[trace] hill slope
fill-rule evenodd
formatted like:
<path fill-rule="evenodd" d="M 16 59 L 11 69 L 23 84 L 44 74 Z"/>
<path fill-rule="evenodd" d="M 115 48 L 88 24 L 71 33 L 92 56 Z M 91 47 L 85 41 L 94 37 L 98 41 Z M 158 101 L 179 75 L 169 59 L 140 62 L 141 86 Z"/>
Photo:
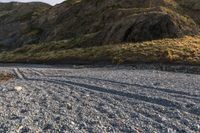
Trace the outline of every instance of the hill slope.
<path fill-rule="evenodd" d="M 61 4 L 54 7 L 49 11 L 45 17 L 40 17 L 36 25 L 40 25 L 41 28 L 45 31 L 40 42 L 74 38 L 75 37 L 80 37 L 89 36 L 90 39 L 82 45 L 98 45 L 110 43 L 133 42 L 157 39 L 166 38 L 181 37 L 185 35 L 189 35 L 198 34 L 199 29 L 196 23 L 193 19 L 186 14 L 181 10 L 185 10 L 179 4 L 174 1 L 174 5 L 170 0 L 153 0 L 151 4 L 149 4 L 149 0 L 123 0 L 125 1 L 117 0 L 100 0 L 102 1 L 94 0 L 83 0 L 70 4 L 66 2 Z"/>
<path fill-rule="evenodd" d="M 149 0 L 123 0 L 125 1 L 117 0 L 69 0 L 60 4 L 50 8 L 50 6 L 42 3 L 12 3 L 4 4 L 0 3 L 0 28 L 1 26 L 0 35 L 0 44 L 5 45 L 10 45 L 14 47 L 18 47 L 24 44 L 28 44 L 75 38 L 88 37 L 82 45 L 100 45 L 110 43 L 133 42 L 151 40 L 165 38 L 183 37 L 185 35 L 193 35 L 199 33 L 199 21 L 192 16 L 187 16 L 193 13 L 197 13 L 198 8 L 190 3 L 182 0 L 152 0 L 152 2 Z M 186 11 L 191 8 L 195 10 Z"/>
<path fill-rule="evenodd" d="M 74 45 L 72 41 L 60 41 L 44 43 L 41 44 L 24 46 L 13 51 L 5 52 L 0 53 L 0 62 L 31 63 L 53 63 L 76 64 L 94 64 L 98 63 L 109 64 L 115 63 L 113 64 L 130 63 L 168 63 L 185 64 L 200 65 L 200 36 L 190 37 L 188 36 L 183 38 L 177 39 L 166 39 L 150 41 L 143 42 L 137 43 L 127 43 L 111 45 L 95 46 L 88 47 L 84 48 L 80 48 Z"/>
<path fill-rule="evenodd" d="M 36 38 L 40 36 L 36 36 L 36 33 L 40 31 L 37 29 L 33 29 L 31 25 L 33 19 L 35 19 L 43 12 L 51 6 L 43 3 L 36 2 L 28 3 L 22 3 L 12 2 L 10 3 L 0 3 L 0 46 L 5 48 L 12 47 L 17 47 L 21 46 L 22 42 L 24 44 L 31 42 L 29 43 L 33 43 Z"/>
<path fill-rule="evenodd" d="M 126 62 L 130 63 L 139 62 L 163 62 L 199 64 L 199 36 L 194 36 L 199 34 L 200 28 L 199 1 L 195 0 L 188 1 L 184 0 L 98 0 L 69 0 L 52 7 L 46 4 L 40 3 L 8 3 L 6 4 L 0 3 L 0 44 L 2 52 L 6 49 L 10 51 L 0 53 L 0 61 L 5 62 L 78 62 L 104 62 L 104 61 L 121 63 Z M 186 37 L 187 39 L 182 38 L 186 35 L 195 37 Z M 127 45 L 126 50 L 122 49 Z M 174 40 L 173 38 L 181 38 Z M 153 45 L 145 45 L 149 43 Z M 141 49 L 136 49 L 141 46 Z M 159 40 L 152 42 L 152 40 Z M 168 40 L 167 38 L 172 38 Z"/>

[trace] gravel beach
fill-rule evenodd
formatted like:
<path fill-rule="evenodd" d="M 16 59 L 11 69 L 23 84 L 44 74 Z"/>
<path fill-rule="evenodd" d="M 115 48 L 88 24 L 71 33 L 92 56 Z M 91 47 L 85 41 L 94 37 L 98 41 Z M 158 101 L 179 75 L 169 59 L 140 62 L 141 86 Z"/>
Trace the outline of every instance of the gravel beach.
<path fill-rule="evenodd" d="M 14 78 L 0 83 L 0 133 L 41 133 L 45 132 L 54 133 L 139 133 L 200 133 L 200 75 L 196 74 L 168 72 L 150 69 L 133 69 L 130 67 L 72 67 L 58 67 L 30 65 L 24 66 L 8 66 L 0 67 L 0 73 L 10 73 L 15 75 Z"/>

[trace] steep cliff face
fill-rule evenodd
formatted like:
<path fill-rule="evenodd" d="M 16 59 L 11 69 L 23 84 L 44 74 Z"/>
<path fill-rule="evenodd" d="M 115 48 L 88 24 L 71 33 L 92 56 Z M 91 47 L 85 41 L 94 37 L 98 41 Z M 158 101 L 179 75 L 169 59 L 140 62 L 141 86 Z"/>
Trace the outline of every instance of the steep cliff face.
<path fill-rule="evenodd" d="M 0 44 L 6 45 L 10 45 L 13 47 L 18 47 L 22 45 L 34 43 L 54 41 L 75 38 L 86 38 L 81 45 L 99 45 L 111 43 L 132 42 L 151 40 L 163 38 L 170 38 L 181 37 L 185 35 L 190 35 L 199 34 L 199 19 L 194 17 L 193 13 L 198 13 L 198 8 L 184 3 L 184 0 L 110 0 L 69 0 L 51 8 L 49 5 L 38 3 L 25 4 L 15 3 L 14 5 L 21 5 L 16 10 L 13 6 L 8 6 L 7 11 L 0 3 Z M 188 11 L 191 7 L 193 10 Z M 14 12 L 18 12 L 17 16 Z"/>

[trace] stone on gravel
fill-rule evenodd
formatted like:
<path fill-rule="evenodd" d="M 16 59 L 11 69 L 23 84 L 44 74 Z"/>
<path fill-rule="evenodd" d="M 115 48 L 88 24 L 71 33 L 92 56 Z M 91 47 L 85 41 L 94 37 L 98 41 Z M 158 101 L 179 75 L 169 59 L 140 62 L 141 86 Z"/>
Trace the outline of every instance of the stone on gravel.
<path fill-rule="evenodd" d="M 72 110 L 72 105 L 69 103 L 67 103 L 67 108 L 68 110 Z"/>
<path fill-rule="evenodd" d="M 22 86 L 21 86 L 15 86 L 14 89 L 18 92 L 24 89 L 23 88 Z"/>

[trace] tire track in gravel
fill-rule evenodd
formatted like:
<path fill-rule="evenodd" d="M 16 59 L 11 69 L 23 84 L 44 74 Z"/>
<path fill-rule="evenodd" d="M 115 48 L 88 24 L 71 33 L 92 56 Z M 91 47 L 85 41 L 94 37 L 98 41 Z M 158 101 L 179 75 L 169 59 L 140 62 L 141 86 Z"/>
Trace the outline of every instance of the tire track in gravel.
<path fill-rule="evenodd" d="M 101 93 L 105 93 L 113 95 L 121 96 L 124 97 L 131 98 L 148 103 L 153 104 L 155 104 L 159 106 L 163 106 L 168 108 L 175 108 L 181 110 L 183 109 L 178 102 L 173 102 L 166 99 L 158 98 L 160 99 L 148 97 L 141 95 L 130 93 L 126 93 L 119 91 L 108 89 L 100 87 L 90 85 L 86 84 L 79 83 L 70 81 L 54 80 L 56 79 L 52 80 L 48 79 L 43 81 L 52 82 L 58 84 L 62 84 L 75 86 L 87 89 L 88 90 L 96 91 Z M 137 113 L 136 112 L 142 116 L 140 117 L 146 118 L 146 120 L 148 120 L 160 125 L 163 126 L 164 123 L 159 123 L 162 121 L 158 121 L 154 118 L 150 117 L 146 114 L 140 113 L 142 112 L 133 111 L 133 112 Z M 179 129 L 175 127 L 177 126 L 173 124 L 168 124 L 172 127 L 178 131 L 179 131 Z M 197 115 L 191 112 L 189 112 L 195 115 Z M 35 79 L 30 79 L 33 80 Z"/>
<path fill-rule="evenodd" d="M 19 68 L 14 68 L 14 72 L 17 77 L 22 80 L 25 80 L 25 75 L 21 72 Z"/>
<path fill-rule="evenodd" d="M 197 97 L 200 97 L 200 95 L 191 94 L 187 92 L 176 90 L 171 89 L 173 88 L 169 88 L 167 89 L 154 86 L 150 86 L 138 84 L 137 83 L 133 84 L 129 83 L 121 82 L 110 80 L 103 79 L 97 78 L 85 77 L 69 76 L 65 76 L 61 78 L 73 79 L 77 79 L 90 80 L 90 81 L 92 80 L 97 82 L 101 81 L 110 83 L 120 85 L 137 87 L 141 89 L 146 89 L 153 90 L 166 93 L 167 94 L 171 94 L 177 96 L 177 97 L 186 98 L 193 100 L 200 101 L 200 98 Z M 46 77 L 59 78 L 59 76 L 58 76 L 48 76 Z"/>
<path fill-rule="evenodd" d="M 49 92 L 52 90 L 47 90 L 46 86 L 43 84 L 41 85 L 39 81 L 37 84 L 33 84 L 30 82 L 24 86 L 26 86 L 27 87 L 28 85 L 30 89 L 30 86 L 33 94 L 36 90 L 40 90 L 40 95 L 38 95 L 35 97 L 37 102 L 38 99 L 38 101 L 39 107 L 38 105 L 39 110 L 43 109 L 42 110 L 41 112 L 52 113 L 53 115 L 54 111 L 55 110 L 52 110 L 52 108 L 54 109 L 54 106 L 50 106 L 51 102 L 56 101 L 57 101 L 61 102 L 65 100 L 55 95 L 51 95 L 54 93 Z M 65 128 L 66 128 L 72 133 L 76 133 L 77 131 L 72 128 L 70 128 L 66 123 Z M 44 133 L 45 131 L 46 133 L 46 129 L 42 129 Z M 65 132 L 61 130 L 63 130 L 64 129 L 59 129 L 62 131 L 60 132 Z M 28 79 L 29 78 L 25 79 L 28 80 Z M 51 87 L 47 88 L 50 89 L 50 88 Z M 41 82 L 43 82 L 42 80 Z M 40 97 L 41 96 L 43 97 Z"/>
<path fill-rule="evenodd" d="M 111 83 L 113 85 L 125 87 L 136 87 L 138 91 L 138 88 L 144 90 L 144 92 L 151 93 L 153 94 L 151 95 L 158 95 L 165 94 L 172 96 L 173 99 L 177 101 L 182 102 L 186 99 L 191 100 L 191 102 L 195 102 L 195 103 L 200 101 L 199 95 L 196 95 L 185 92 L 184 91 L 174 90 L 172 88 L 164 89 L 166 88 L 161 88 L 156 86 L 152 86 L 142 85 L 136 83 L 134 84 L 122 82 L 115 81 L 111 80 L 107 80 L 98 78 L 85 77 L 69 76 L 62 76 L 62 78 L 69 79 L 69 80 L 74 79 L 80 79 L 80 81 L 83 80 L 92 81 L 96 81 L 93 83 L 97 83 L 104 84 Z M 51 78 L 61 78 L 58 76 L 46 76 L 44 77 Z M 133 89 L 129 88 L 127 89 L 122 91 L 129 91 L 130 89 L 131 93 Z M 102 83 L 98 81 L 103 81 Z M 151 90 L 151 92 L 148 91 Z M 189 100 L 188 102 L 190 103 Z M 155 91 L 152 91 L 153 90 Z"/>
<path fill-rule="evenodd" d="M 167 117 L 163 112 L 159 112 L 158 114 L 157 110 L 154 110 L 154 112 L 144 112 L 140 110 L 136 110 L 133 108 L 129 110 L 131 110 L 131 113 L 136 114 L 133 116 L 136 116 L 132 119 L 135 119 L 135 117 L 140 119 L 140 123 L 141 121 L 146 122 L 152 122 L 154 126 L 155 127 L 159 128 L 161 127 L 167 131 L 167 128 L 172 128 L 178 131 L 180 130 L 176 127 L 176 124 L 174 124 L 168 121 L 162 120 L 160 117 L 160 115 L 165 117 L 163 118 L 167 118 Z M 123 104 L 127 106 L 132 106 L 130 105 L 126 105 L 126 102 L 122 102 L 124 101 L 121 99 L 115 99 L 115 96 L 114 98 L 113 96 L 112 101 L 118 101 Z M 103 103 L 109 102 L 109 100 L 105 96 L 103 99 L 105 102 Z M 104 113 L 107 111 L 103 111 Z M 99 111 L 99 109 L 96 110 Z M 187 128 L 186 125 L 185 128 Z M 192 129 L 191 130 L 192 132 Z"/>
<path fill-rule="evenodd" d="M 165 124 L 163 123 L 162 123 L 151 117 L 150 117 L 142 112 L 141 111 L 137 111 L 132 109 L 130 109 L 132 114 L 134 114 L 134 117 L 139 118 L 141 121 L 146 122 L 150 122 L 148 121 L 153 122 L 156 126 L 160 126 L 167 127 L 163 125 Z M 109 115 L 109 113 L 104 110 L 103 111 L 101 107 L 99 107 L 97 108 L 96 106 L 96 110 L 102 113 L 107 113 L 108 117 Z M 101 100 L 105 101 L 101 103 L 107 103 L 107 102 L 111 103 L 109 99 L 108 101 L 108 98 L 111 99 L 109 97 L 105 98 L 101 99 Z M 114 96 L 111 100 L 113 101 L 111 102 L 116 101 L 117 101 L 121 103 L 122 101 L 122 99 L 116 99 Z M 116 106 L 121 106 L 119 108 L 123 107 L 123 105 L 118 105 Z M 113 104 L 115 107 L 116 105 Z M 126 104 L 125 102 L 124 104 Z"/>
<path fill-rule="evenodd" d="M 200 97 L 200 95 L 196 95 L 190 94 L 187 92 L 180 91 L 171 89 L 171 88 L 168 89 L 156 87 L 157 86 L 151 86 L 136 84 L 137 83 L 133 84 L 129 83 L 121 82 L 110 80 L 103 79 L 97 78 L 85 77 L 69 76 L 65 76 L 65 78 L 74 79 L 82 79 L 93 80 L 98 82 L 99 81 L 109 82 L 110 83 L 119 85 L 132 86 L 136 87 L 149 89 L 151 90 L 160 91 L 166 93 L 181 95 L 192 97 Z M 57 76 L 51 76 L 54 77 L 59 77 Z M 200 100 L 199 98 L 198 100 Z"/>
<path fill-rule="evenodd" d="M 52 100 L 55 100 L 52 96 L 53 93 L 55 97 L 56 92 L 55 94 L 55 90 L 56 91 L 60 89 L 61 89 L 61 88 L 57 89 L 59 88 L 54 88 L 54 90 L 50 92 L 51 91 L 46 91 L 46 87 L 45 89 L 46 86 L 36 85 L 33 86 L 35 87 L 42 90 L 44 92 L 49 96 L 52 97 Z M 68 127 L 68 129 L 71 129 L 68 131 L 73 132 L 74 132 L 74 133 L 78 131 L 74 131 L 72 128 Z M 75 91 L 76 90 L 77 92 L 77 88 L 74 88 L 74 86 L 68 85 L 64 85 L 68 87 L 70 86 L 73 87 Z M 77 109 L 77 113 L 78 112 L 80 112 L 80 105 Z M 82 101 L 83 100 L 79 101 L 79 104 L 82 104 L 84 102 Z M 79 118 L 80 114 L 78 113 L 77 115 L 78 117 L 76 118 Z M 63 86 L 62 88 L 65 89 L 66 87 Z M 104 103 L 106 103 L 108 102 L 104 100 Z M 83 99 L 81 97 L 79 99 Z M 42 80 L 41 80 L 42 82 L 44 81 Z M 89 133 L 89 128 L 88 131 Z M 49 87 L 48 89 L 50 89 Z M 58 98 L 57 100 L 59 100 Z M 103 100 L 102 98 L 101 100 Z M 49 111 L 48 109 L 47 111 Z M 158 122 L 157 124 L 159 124 Z"/>
<path fill-rule="evenodd" d="M 141 85 L 136 83 L 134 84 L 127 83 L 110 80 L 108 80 L 97 78 L 85 77 L 69 76 L 65 76 L 65 78 L 70 79 L 75 79 L 86 80 L 91 81 L 91 80 L 96 82 L 98 83 L 99 81 L 103 81 L 103 83 L 109 83 L 114 84 L 118 86 L 124 86 L 128 87 L 128 86 L 132 87 L 136 87 L 137 88 L 142 89 L 147 92 L 149 92 L 150 89 L 151 91 L 151 93 L 156 93 L 157 91 L 163 93 L 168 94 L 166 95 L 170 95 L 176 98 L 178 98 L 178 97 L 182 99 L 180 102 L 182 102 L 183 99 L 188 99 L 192 100 L 196 102 L 200 101 L 199 95 L 196 95 L 190 94 L 187 92 L 182 91 L 174 90 L 171 88 L 165 89 L 167 88 L 162 88 L 154 86 Z M 126 90 L 127 92 L 130 88 Z M 131 91 L 133 90 L 132 88 Z M 147 90 L 144 90 L 145 89 Z M 152 91 L 153 90 L 155 91 Z"/>
<path fill-rule="evenodd" d="M 149 122 L 150 121 L 157 125 L 162 126 L 164 127 L 163 123 L 161 123 L 150 117 L 146 116 L 142 113 L 138 111 L 132 110 L 132 113 L 134 113 L 138 115 L 138 119 L 140 115 L 140 117 L 141 121 Z M 120 108 L 119 105 L 115 105 L 113 103 L 114 101 L 118 101 L 120 100 L 117 100 L 113 98 L 112 97 L 112 101 L 107 99 L 108 97 L 107 98 L 103 98 L 99 96 L 97 97 L 101 98 L 99 100 L 101 101 L 97 103 L 99 104 L 103 104 L 102 103 L 106 104 L 105 103 L 116 107 L 117 106 L 117 108 Z M 102 108 L 100 107 L 94 107 L 96 110 L 98 112 L 104 116 L 107 116 L 108 119 L 110 119 L 110 115 L 112 115 L 106 110 L 102 110 Z M 79 107 L 77 108 L 78 116 L 80 117 L 78 117 L 81 122 L 83 120 L 81 114 L 83 110 L 81 112 L 81 108 Z M 114 132 L 114 127 L 112 129 Z M 77 90 L 75 87 L 74 90 Z M 142 116 L 143 119 L 141 119 Z M 121 102 L 121 99 L 120 101 Z M 112 120 L 112 117 L 111 118 Z"/>
<path fill-rule="evenodd" d="M 31 68 L 32 69 L 26 69 L 34 73 L 39 76 L 42 76 L 42 78 L 45 74 L 40 71 L 39 71 L 35 69 Z"/>
<path fill-rule="evenodd" d="M 35 89 L 40 90 L 41 94 L 44 94 L 51 102 L 58 101 L 63 101 L 66 95 L 69 95 L 69 97 L 74 97 L 80 100 L 80 104 L 84 104 L 84 97 L 81 96 L 88 91 L 92 94 L 98 96 L 89 101 L 98 105 L 92 106 L 96 111 L 101 113 L 101 115 L 106 117 L 105 121 L 106 121 L 108 125 L 112 124 L 108 122 L 113 118 L 109 118 L 109 112 L 105 111 L 101 112 L 101 106 L 97 104 L 104 103 L 115 111 L 115 109 L 111 107 L 114 106 L 117 108 L 123 108 L 122 112 L 129 115 L 130 111 L 134 116 L 124 121 L 130 124 L 134 123 L 135 116 L 142 123 L 146 125 L 150 122 L 152 127 L 156 130 L 161 131 L 160 129 L 164 128 L 165 130 L 163 132 L 168 131 L 168 128 L 174 129 L 176 131 L 181 133 L 185 131 L 184 130 L 179 130 L 180 126 L 183 129 L 187 132 L 198 132 L 198 129 L 194 129 L 190 126 L 184 125 L 178 118 L 169 116 L 165 113 L 156 109 L 155 107 L 168 109 L 173 108 L 171 109 L 179 110 L 183 111 L 192 115 L 196 115 L 194 112 L 188 112 L 183 106 L 183 101 L 191 99 L 196 100 L 195 103 L 199 103 L 199 93 L 194 94 L 179 90 L 172 90 L 172 88 L 161 88 L 153 85 L 151 86 L 144 85 L 132 83 L 120 82 L 117 81 L 98 78 L 79 76 L 47 76 L 40 73 L 40 70 L 34 70 L 34 68 L 13 68 L 13 70 L 19 80 L 20 84 L 24 84 L 25 88 L 29 88 L 30 91 L 26 93 L 35 93 Z M 82 121 L 86 119 L 81 117 L 85 114 L 82 113 L 89 113 L 79 105 L 76 109 L 76 115 L 77 121 Z M 50 112 L 54 113 L 51 107 L 44 106 L 42 104 L 38 107 L 44 108 L 42 111 Z M 78 97 L 76 95 L 68 94 L 69 90 L 65 88 L 68 87 L 75 92 L 79 94 Z M 154 95 L 144 95 L 137 92 L 141 89 L 145 89 L 144 91 L 150 94 L 156 94 Z M 130 98 L 133 103 L 136 103 L 140 105 L 138 110 L 134 108 L 138 106 L 127 102 Z M 70 132 L 77 132 L 69 126 L 65 128 Z M 168 121 L 163 121 L 159 117 L 161 116 L 168 117 Z M 177 99 L 172 99 L 176 96 L 182 98 L 180 101 Z M 129 92 L 130 87 L 136 88 L 137 89 Z M 182 115 L 181 117 L 186 117 L 189 121 L 188 117 L 191 115 L 185 116 Z M 125 90 L 122 90 L 124 86 L 129 88 Z M 178 122 L 179 126 L 172 122 L 173 121 Z M 87 132 L 92 131 L 89 129 L 83 131 Z M 40 97 L 34 94 L 36 99 Z M 118 101 L 121 104 L 113 104 Z M 144 130 L 142 130 L 146 132 L 154 130 Z M 47 106 L 51 106 L 52 102 L 46 104 L 50 104 Z M 122 132 L 125 130 L 121 129 L 118 131 Z M 120 89 L 118 90 L 115 89 L 115 86 Z M 26 96 L 21 98 L 26 100 Z M 164 92 L 164 96 L 160 95 Z M 118 130 L 117 127 L 112 126 Z M 45 71 L 49 71 L 46 68 Z M 61 75 L 66 73 L 60 73 Z M 169 109 L 169 112 L 174 113 L 172 112 Z M 200 117 L 197 114 L 198 119 Z M 90 120 L 87 117 L 86 120 Z M 61 89 L 66 91 L 61 91 Z M 94 99 L 97 98 L 98 100 Z M 100 115 L 99 113 L 96 114 Z M 0 129 L 1 132 L 1 126 Z"/>
<path fill-rule="evenodd" d="M 64 102 L 67 100 L 63 97 L 65 97 L 65 95 L 66 94 L 62 93 L 62 96 L 57 94 L 57 92 L 62 89 L 67 91 L 66 92 L 66 93 L 71 91 L 70 85 L 67 85 L 67 87 L 63 86 L 59 86 L 59 88 L 57 87 L 53 87 L 53 84 L 52 86 L 47 88 L 46 84 L 45 83 L 47 81 L 42 80 L 38 80 L 38 83 L 31 87 L 34 87 L 39 90 L 41 90 L 42 94 L 45 94 L 46 96 L 49 100 L 47 100 L 48 101 L 53 101 L 51 102 L 55 101 L 59 102 L 59 108 L 60 107 L 64 107 Z M 37 71 L 36 71 L 32 69 L 28 69 L 26 70 L 33 73 L 33 75 L 35 74 L 41 77 L 35 77 L 39 79 L 40 79 L 40 78 L 45 75 L 39 73 L 41 72 Z M 77 133 L 78 131 L 69 126 L 71 124 L 69 123 L 65 125 L 69 132 L 73 133 Z M 54 111 L 52 109 L 46 106 L 46 108 L 44 105 L 44 107 L 46 110 L 46 112 L 52 111 L 53 114 Z M 30 78 L 28 77 L 26 77 L 26 79 L 28 82 Z M 65 115 L 60 112 L 61 113 L 60 115 Z M 67 94 L 71 96 L 69 97 L 73 97 L 69 94 Z M 47 84 L 49 83 L 48 81 Z M 61 104 L 62 102 L 62 105 L 60 105 Z M 43 83 L 41 83 L 42 81 Z M 67 106 L 66 104 L 65 106 Z M 61 116 L 63 117 L 65 116 Z M 62 132 L 64 132 L 63 130 Z"/>
<path fill-rule="evenodd" d="M 189 94 L 186 92 L 180 91 L 169 89 L 162 88 L 149 86 L 137 84 L 133 84 L 121 82 L 111 80 L 107 80 L 98 78 L 84 77 L 69 76 L 65 76 L 65 78 L 72 79 L 85 79 L 97 81 L 97 82 L 100 81 L 108 82 L 114 84 L 129 86 L 132 86 L 142 88 L 140 89 L 144 88 L 152 90 L 159 91 L 171 94 L 173 94 L 178 97 L 181 97 L 197 101 L 200 101 L 200 99 L 196 97 L 200 97 L 199 95 L 195 95 Z M 14 68 L 14 71 L 18 78 L 23 80 L 27 79 L 26 78 L 22 71 L 18 68 Z M 41 77 L 45 77 L 44 74 L 39 71 L 38 71 L 34 69 L 26 69 L 32 72 Z M 48 78 L 53 77 L 57 77 L 57 78 L 60 76 L 48 76 Z"/>
<path fill-rule="evenodd" d="M 139 114 L 141 118 L 142 116 L 143 120 L 147 122 L 148 121 L 150 121 L 158 125 L 163 126 L 165 126 L 163 124 L 152 118 L 147 116 L 147 115 L 140 113 L 141 112 L 132 111 L 132 113 Z M 44 92 L 50 96 L 51 96 L 53 92 L 55 97 L 55 92 L 54 91 L 58 90 L 56 89 L 50 93 L 48 92 L 50 91 L 46 91 L 44 86 L 42 90 L 42 87 L 43 86 L 40 86 L 36 85 L 35 87 L 39 89 L 40 89 Z M 65 84 L 66 86 L 70 86 L 74 88 L 74 83 L 70 84 Z M 56 79 L 56 81 L 52 79 L 47 79 L 51 81 L 47 81 L 48 82 L 52 82 L 53 81 L 54 82 L 58 82 Z M 43 81 L 43 82 L 47 80 L 41 79 L 37 80 L 39 81 Z M 104 103 L 109 102 L 103 99 L 100 99 L 104 101 Z M 77 86 L 82 88 L 84 86 L 79 86 L 81 85 Z M 27 78 L 27 80 L 30 80 L 30 78 Z M 32 71 L 30 68 L 31 72 L 33 72 L 35 71 Z M 62 83 L 61 83 L 62 85 L 64 84 Z M 101 110 L 100 112 L 102 113 Z M 64 86 L 63 88 L 65 88 Z M 98 109 L 97 111 L 99 111 Z"/>
<path fill-rule="evenodd" d="M 177 131 L 178 133 L 180 130 L 176 125 L 175 123 L 172 123 L 169 121 L 173 121 L 174 118 L 168 118 L 168 116 L 163 112 L 159 110 L 153 108 L 153 112 L 148 110 L 148 106 L 147 108 L 148 112 L 143 112 L 143 110 L 135 110 L 134 108 L 130 109 L 131 111 L 134 115 L 134 120 L 136 115 L 140 120 L 141 121 L 143 121 L 148 123 L 150 121 L 154 123 L 154 127 L 158 127 L 155 129 L 162 127 L 164 129 L 165 129 L 167 130 L 162 132 L 166 132 L 169 129 L 173 129 Z M 124 100 L 114 97 L 113 97 L 112 101 L 118 101 L 125 106 L 125 105 L 130 107 L 131 106 L 133 106 L 133 104 L 126 105 L 128 104 L 125 102 L 122 101 Z M 188 127 L 185 125 L 181 125 L 184 126 L 190 130 L 189 132 L 193 132 L 194 129 L 190 128 L 192 127 Z M 163 106 L 156 105 L 155 106 L 163 108 L 161 107 Z M 143 109 L 147 107 L 145 107 L 145 106 L 141 108 Z M 165 118 L 163 120 L 161 117 L 161 116 Z M 166 121 L 165 119 L 167 118 L 168 120 Z M 150 132 L 148 131 L 143 131 L 146 132 Z M 106 101 L 105 99 L 107 98 L 103 99 Z M 155 131 L 150 131 L 153 132 Z"/>
<path fill-rule="evenodd" d="M 70 85 L 74 86 L 74 85 L 76 86 L 83 87 L 87 89 L 88 89 L 88 85 L 89 87 L 90 90 L 92 88 L 90 87 L 95 88 L 96 88 L 95 91 L 103 90 L 102 89 L 102 88 L 95 86 L 94 86 L 78 83 L 69 81 L 61 80 L 47 79 L 51 81 L 47 81 L 50 82 L 55 82 L 53 83 L 57 82 L 55 83 L 62 82 L 58 84 L 60 84 L 67 83 L 68 87 Z M 136 111 L 138 113 L 145 119 L 153 122 L 159 125 L 163 126 L 164 125 L 162 124 L 167 125 L 166 123 L 159 123 L 161 122 L 157 120 L 152 117 L 150 117 L 151 115 L 141 113 Z M 170 123 L 167 124 L 172 126 L 170 127 L 172 127 L 178 131 L 178 130 L 175 125 L 171 125 Z M 109 90 L 104 88 L 103 91 L 106 92 L 111 93 L 109 92 L 110 88 Z M 145 101 L 149 101 L 149 99 L 145 100 L 144 100 L 144 96 L 143 98 L 139 98 L 139 100 L 143 100 L 142 99 Z M 113 81 L 111 83 L 115 82 L 113 83 L 115 84 L 122 84 L 119 82 L 120 83 Z M 130 96 L 130 94 L 128 93 L 124 94 L 126 95 L 121 95 L 123 96 L 127 95 Z M 134 85 L 136 84 L 132 85 L 134 84 L 129 84 L 127 85 L 136 86 Z M 141 85 L 137 86 L 139 85 L 136 85 L 137 87 L 141 87 Z M 66 77 L 69 78 L 76 78 L 74 77 Z M 42 81 L 46 81 L 46 79 L 44 80 L 43 78 Z M 105 82 L 108 80 L 102 80 Z M 136 98 L 137 100 L 138 98 L 138 94 Z M 113 93 L 113 89 L 111 92 Z M 116 94 L 122 93 L 120 92 Z M 30 80 L 29 78 L 28 80 Z M 126 82 L 125 84 L 127 84 Z M 162 100 L 161 102 L 163 102 Z M 135 98 L 135 95 L 134 96 Z"/>
<path fill-rule="evenodd" d="M 155 98 L 149 97 L 142 95 L 140 95 L 132 93 L 126 92 L 115 90 L 105 88 L 92 85 L 80 83 L 70 81 L 66 80 L 59 80 L 53 79 L 55 80 L 47 79 L 30 78 L 29 78 L 26 80 L 33 81 L 41 81 L 41 80 L 57 84 L 63 84 L 76 86 L 87 89 L 88 90 L 94 91 L 102 93 L 105 93 L 118 96 L 129 98 L 131 98 L 145 102 L 152 104 L 155 104 L 163 106 L 177 108 L 181 108 L 181 106 L 178 102 L 172 101 L 167 100 L 169 99 L 159 98 Z"/>

